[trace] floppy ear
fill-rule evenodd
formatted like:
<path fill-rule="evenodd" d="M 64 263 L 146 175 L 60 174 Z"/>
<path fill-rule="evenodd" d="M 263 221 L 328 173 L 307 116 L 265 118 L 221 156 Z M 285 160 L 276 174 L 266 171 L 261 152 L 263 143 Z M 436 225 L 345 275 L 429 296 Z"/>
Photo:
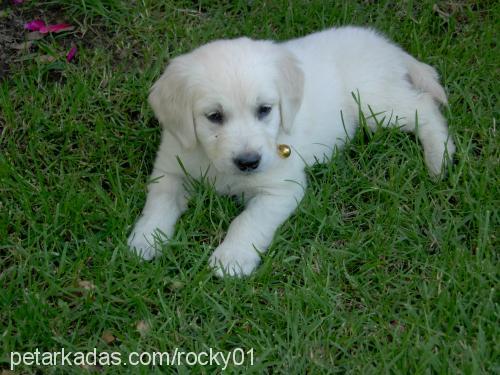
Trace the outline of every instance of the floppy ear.
<path fill-rule="evenodd" d="M 188 85 L 188 74 L 185 61 L 181 57 L 173 60 L 159 79 L 155 82 L 150 91 L 148 100 L 156 116 L 165 129 L 169 130 L 180 142 L 184 148 L 193 148 L 196 144 L 196 138 L 194 124 L 192 102 L 192 97 Z"/>
<path fill-rule="evenodd" d="M 300 107 L 302 101 L 304 85 L 304 74 L 296 58 L 289 52 L 284 50 L 278 60 L 277 67 L 279 72 L 278 85 L 278 89 L 280 93 L 280 102 L 281 124 L 286 133 L 290 132 L 294 123 L 295 117 Z"/>

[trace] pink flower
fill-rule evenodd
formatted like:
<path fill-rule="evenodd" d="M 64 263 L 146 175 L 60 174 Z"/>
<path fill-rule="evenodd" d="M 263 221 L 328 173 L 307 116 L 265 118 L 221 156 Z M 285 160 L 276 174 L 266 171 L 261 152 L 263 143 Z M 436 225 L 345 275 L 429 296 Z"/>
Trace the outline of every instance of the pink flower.
<path fill-rule="evenodd" d="M 54 32 L 55 33 L 65 31 L 73 30 L 75 28 L 69 24 L 56 24 L 54 25 L 49 25 L 40 27 L 39 32 L 43 34 L 48 33 Z"/>
<path fill-rule="evenodd" d="M 30 31 L 39 31 L 40 29 L 41 28 L 46 26 L 45 22 L 41 20 L 34 20 L 29 22 L 24 25 L 24 28 Z"/>
<path fill-rule="evenodd" d="M 19 5 L 19 4 L 23 3 L 24 0 L 12 0 L 12 1 L 15 5 Z"/>
<path fill-rule="evenodd" d="M 72 25 L 68 24 L 64 24 L 46 25 L 44 21 L 40 20 L 34 20 L 30 22 L 29 22 L 24 25 L 24 28 L 30 31 L 38 31 L 42 34 L 50 33 L 53 32 L 57 33 L 57 32 L 73 30 L 74 28 Z"/>
<path fill-rule="evenodd" d="M 77 47 L 75 46 L 73 46 L 68 53 L 66 57 L 67 62 L 69 62 L 73 59 L 77 52 Z"/>

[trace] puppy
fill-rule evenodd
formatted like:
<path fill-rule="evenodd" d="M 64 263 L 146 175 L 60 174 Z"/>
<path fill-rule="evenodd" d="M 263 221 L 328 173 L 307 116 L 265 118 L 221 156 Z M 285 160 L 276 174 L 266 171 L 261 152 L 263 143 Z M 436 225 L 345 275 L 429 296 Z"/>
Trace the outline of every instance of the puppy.
<path fill-rule="evenodd" d="M 246 202 L 244 211 L 232 221 L 225 238 L 209 258 L 216 275 L 249 275 L 259 263 L 260 256 L 269 246 L 277 229 L 292 213 L 302 199 L 307 182 L 304 168 L 318 161 L 327 161 L 334 149 L 353 136 L 357 128 L 360 109 L 366 116 L 368 126 L 373 129 L 382 122 L 384 126 L 396 126 L 404 131 L 416 133 L 423 147 L 426 165 L 431 176 L 439 178 L 455 148 L 438 105 L 447 103 L 446 95 L 433 68 L 417 60 L 371 29 L 355 27 L 343 27 L 323 31 L 283 43 L 244 38 L 214 41 L 184 55 L 174 58 L 150 91 L 149 102 L 164 130 L 153 170 L 145 207 L 128 240 L 129 247 L 142 257 L 149 260 L 160 253 L 159 244 L 173 235 L 175 223 L 186 208 L 188 195 L 184 185 L 185 173 L 196 178 L 203 176 L 213 183 L 219 193 L 243 195 Z M 292 149 L 289 157 L 278 152 L 278 145 Z"/>

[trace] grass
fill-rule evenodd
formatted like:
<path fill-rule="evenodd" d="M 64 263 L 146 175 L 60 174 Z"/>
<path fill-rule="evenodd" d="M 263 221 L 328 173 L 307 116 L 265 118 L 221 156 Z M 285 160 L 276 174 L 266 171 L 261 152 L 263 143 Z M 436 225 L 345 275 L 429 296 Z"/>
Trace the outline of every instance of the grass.
<path fill-rule="evenodd" d="M 53 1 L 5 7 L 10 15 L 29 21 L 34 14 L 52 23 L 61 18 L 77 26 L 74 32 L 47 36 L 10 63 L 10 75 L 0 82 L 0 286 L 0 369 L 9 369 L 10 352 L 57 351 L 113 352 L 172 351 L 177 347 L 186 351 L 254 349 L 254 365 L 228 366 L 229 373 L 499 373 L 498 293 L 499 145 L 495 122 L 498 117 L 498 59 L 496 55 L 496 15 L 500 13 L 498 2 L 456 2 L 406 1 L 401 2 L 177 1 Z M 416 139 L 392 129 L 369 134 L 361 131 L 342 153 L 336 154 L 330 163 L 310 168 L 308 193 L 293 217 L 282 226 L 257 272 L 247 279 L 216 279 L 207 268 L 208 256 L 222 238 L 231 220 L 241 209 L 232 199 L 216 196 L 210 187 L 195 186 L 198 192 L 178 224 L 176 235 L 159 259 L 143 264 L 126 251 L 125 240 L 144 202 L 146 184 L 161 132 L 146 102 L 147 91 L 170 58 L 213 39 L 242 35 L 283 40 L 330 26 L 353 23 L 377 27 L 417 57 L 437 67 L 449 94 L 450 107 L 446 114 L 459 151 L 447 180 L 434 183 L 428 177 Z M 84 370 L 78 366 L 18 366 L 15 373 L 158 373 L 166 371 L 210 373 L 222 367 L 184 365 L 176 368 L 107 366 Z M 63 56 L 71 42 L 79 46 L 76 62 L 67 65 L 63 57 L 50 63 L 38 61 L 38 55 Z"/>

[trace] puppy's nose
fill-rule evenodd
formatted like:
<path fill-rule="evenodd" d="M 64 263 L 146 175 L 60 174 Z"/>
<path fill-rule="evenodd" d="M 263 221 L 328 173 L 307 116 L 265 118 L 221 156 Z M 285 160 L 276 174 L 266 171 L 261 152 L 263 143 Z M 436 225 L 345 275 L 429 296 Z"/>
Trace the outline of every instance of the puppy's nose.
<path fill-rule="evenodd" d="M 259 165 L 261 159 L 261 155 L 257 153 L 253 152 L 248 152 L 250 153 L 244 153 L 239 155 L 235 158 L 233 160 L 234 164 L 242 171 L 251 171 L 256 169 Z"/>

